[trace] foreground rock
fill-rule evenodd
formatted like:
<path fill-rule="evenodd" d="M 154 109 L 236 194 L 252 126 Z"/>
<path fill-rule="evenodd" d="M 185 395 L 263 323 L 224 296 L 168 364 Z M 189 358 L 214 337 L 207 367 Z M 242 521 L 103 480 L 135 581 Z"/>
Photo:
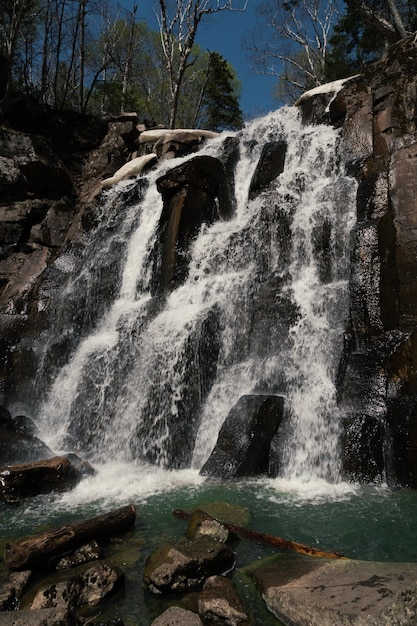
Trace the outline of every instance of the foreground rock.
<path fill-rule="evenodd" d="M 417 616 L 417 563 L 387 563 L 356 561 L 347 559 L 337 560 L 294 558 L 279 556 L 247 569 L 261 589 L 265 600 L 270 611 L 286 624 L 293 624 L 297 626 L 410 626 L 416 624 Z"/>
<path fill-rule="evenodd" d="M 31 609 L 63 608 L 68 610 L 73 613 L 77 610 L 85 605 L 91 605 L 95 606 L 120 589 L 124 582 L 124 575 L 120 568 L 115 564 L 103 561 L 91 567 L 85 571 L 79 576 L 74 576 L 73 578 L 46 586 L 37 593 L 31 605 Z"/>
<path fill-rule="evenodd" d="M 97 618 L 100 613 L 97 607 L 123 588 L 125 580 L 126 555 L 115 548 L 120 534 L 131 528 L 135 520 L 136 511 L 132 504 L 94 518 L 22 539 L 14 544 L 6 544 L 5 560 L 9 568 L 20 567 L 23 559 L 33 571 L 13 571 L 0 577 L 0 626 L 76 626 L 92 622 L 96 618 L 86 620 L 85 614 L 94 610 Z M 92 541 L 74 552 L 74 548 L 83 538 L 93 534 L 99 541 Z M 116 618 L 107 626 L 123 626 L 122 620 Z M 129 547 L 131 553 L 136 545 L 134 541 Z M 57 560 L 64 553 L 65 559 Z M 94 621 L 98 625 L 103 623 Z"/>
<path fill-rule="evenodd" d="M 172 546 L 162 546 L 150 555 L 145 566 L 144 579 L 146 586 L 154 593 L 181 593 L 197 589 L 202 586 L 206 579 L 215 574 L 222 574 L 232 569 L 235 562 L 234 552 L 226 545 L 214 540 L 207 536 L 202 536 L 194 540 L 183 540 Z"/>
<path fill-rule="evenodd" d="M 21 597 L 23 590 L 31 576 L 31 571 L 23 571 L 21 572 L 14 572 L 10 574 L 2 574 L 0 577 L 0 611 L 10 611 L 15 609 Z"/>
<path fill-rule="evenodd" d="M 232 626 L 249 623 L 249 616 L 240 598 L 237 593 L 232 581 L 224 577 L 216 576 L 208 579 L 205 584 L 203 590 L 198 599 L 198 604 L 199 614 L 205 622 L 211 620 L 215 623 L 219 623 Z"/>
<path fill-rule="evenodd" d="M 178 607 L 170 607 L 153 621 L 151 626 L 204 626 L 199 616 L 194 612 Z"/>

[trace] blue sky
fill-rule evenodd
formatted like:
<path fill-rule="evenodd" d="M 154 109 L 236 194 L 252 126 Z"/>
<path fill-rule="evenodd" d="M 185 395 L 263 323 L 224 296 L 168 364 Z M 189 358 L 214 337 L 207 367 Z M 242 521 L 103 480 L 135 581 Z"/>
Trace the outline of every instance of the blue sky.
<path fill-rule="evenodd" d="M 259 116 L 277 108 L 278 104 L 270 97 L 274 86 L 274 78 L 254 73 L 250 68 L 250 64 L 242 47 L 242 39 L 254 26 L 256 18 L 256 7 L 260 0 L 248 0 L 247 12 L 224 11 L 212 16 L 207 16 L 201 21 L 197 35 L 197 42 L 202 48 L 218 52 L 233 65 L 237 72 L 242 86 L 241 108 L 246 119 L 250 119 Z M 153 0 L 139 2 L 138 14 L 139 18 L 145 18 L 151 28 L 157 28 L 157 24 L 153 10 L 154 4 Z M 133 0 L 123 0 L 122 5 L 128 10 L 132 8 Z"/>

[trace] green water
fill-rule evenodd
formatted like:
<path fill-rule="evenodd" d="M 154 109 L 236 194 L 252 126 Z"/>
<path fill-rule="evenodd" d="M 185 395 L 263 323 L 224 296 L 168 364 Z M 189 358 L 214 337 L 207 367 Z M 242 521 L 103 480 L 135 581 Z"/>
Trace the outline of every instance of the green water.
<path fill-rule="evenodd" d="M 346 487 L 326 492 L 326 486 L 292 486 L 273 481 L 232 482 L 226 484 L 201 480 L 192 475 L 176 484 L 171 475 L 166 475 L 166 484 L 159 484 L 163 475 L 158 477 L 158 487 L 153 490 L 150 483 L 143 489 L 144 479 L 140 484 L 127 480 L 116 495 L 115 484 L 107 486 L 94 481 L 84 481 L 78 490 L 61 496 L 41 496 L 27 501 L 18 508 L 0 505 L 2 537 L 3 542 L 48 528 L 96 515 L 131 502 L 137 506 L 137 519 L 135 528 L 120 541 L 107 547 L 107 555 L 121 564 L 126 574 L 126 588 L 124 593 L 112 599 L 101 610 L 100 620 L 121 616 L 127 626 L 146 626 L 173 600 L 161 601 L 143 589 L 142 578 L 145 559 L 156 546 L 163 542 L 173 542 L 182 537 L 186 526 L 186 521 L 175 518 L 172 513 L 176 509 L 194 510 L 206 503 L 222 501 L 236 504 L 248 510 L 248 518 L 243 521 L 249 528 L 329 550 L 341 551 L 350 558 L 368 560 L 410 562 L 417 560 L 417 492 L 410 490 L 394 490 L 382 487 Z M 242 566 L 277 552 L 273 547 L 243 539 L 236 547 L 237 571 L 234 575 L 239 591 L 254 613 L 258 624 L 279 624 L 264 608 L 258 593 L 240 573 Z"/>

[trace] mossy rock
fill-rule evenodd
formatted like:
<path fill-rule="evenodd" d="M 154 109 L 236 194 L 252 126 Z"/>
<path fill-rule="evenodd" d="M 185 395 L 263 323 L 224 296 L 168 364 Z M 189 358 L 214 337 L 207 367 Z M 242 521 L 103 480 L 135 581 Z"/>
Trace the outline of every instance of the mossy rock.
<path fill-rule="evenodd" d="M 248 509 L 237 504 L 233 503 L 219 501 L 215 502 L 204 503 L 198 506 L 198 508 L 217 520 L 227 524 L 232 524 L 242 526 L 247 526 L 250 520 L 250 514 Z"/>

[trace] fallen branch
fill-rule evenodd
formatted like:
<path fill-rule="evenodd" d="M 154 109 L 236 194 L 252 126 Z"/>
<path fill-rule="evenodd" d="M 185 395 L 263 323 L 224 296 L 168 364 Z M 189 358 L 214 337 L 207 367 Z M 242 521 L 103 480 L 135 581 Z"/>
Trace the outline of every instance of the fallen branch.
<path fill-rule="evenodd" d="M 100 516 L 45 532 L 23 538 L 13 543 L 7 543 L 5 550 L 5 561 L 10 570 L 18 570 L 29 569 L 33 566 L 46 564 L 51 558 L 74 550 L 93 539 L 106 539 L 116 534 L 126 531 L 134 524 L 136 516 L 136 510 L 134 505 L 129 505 Z"/>
<path fill-rule="evenodd" d="M 284 550 L 291 551 L 309 556 L 328 558 L 345 558 L 342 552 L 329 552 L 300 543 L 267 534 L 228 523 L 219 522 L 230 531 L 248 538 L 255 541 L 272 545 Z M 190 519 L 193 514 L 183 510 L 177 509 L 173 513 L 177 518 L 184 519 Z M 215 519 L 205 513 L 208 519 Z"/>

